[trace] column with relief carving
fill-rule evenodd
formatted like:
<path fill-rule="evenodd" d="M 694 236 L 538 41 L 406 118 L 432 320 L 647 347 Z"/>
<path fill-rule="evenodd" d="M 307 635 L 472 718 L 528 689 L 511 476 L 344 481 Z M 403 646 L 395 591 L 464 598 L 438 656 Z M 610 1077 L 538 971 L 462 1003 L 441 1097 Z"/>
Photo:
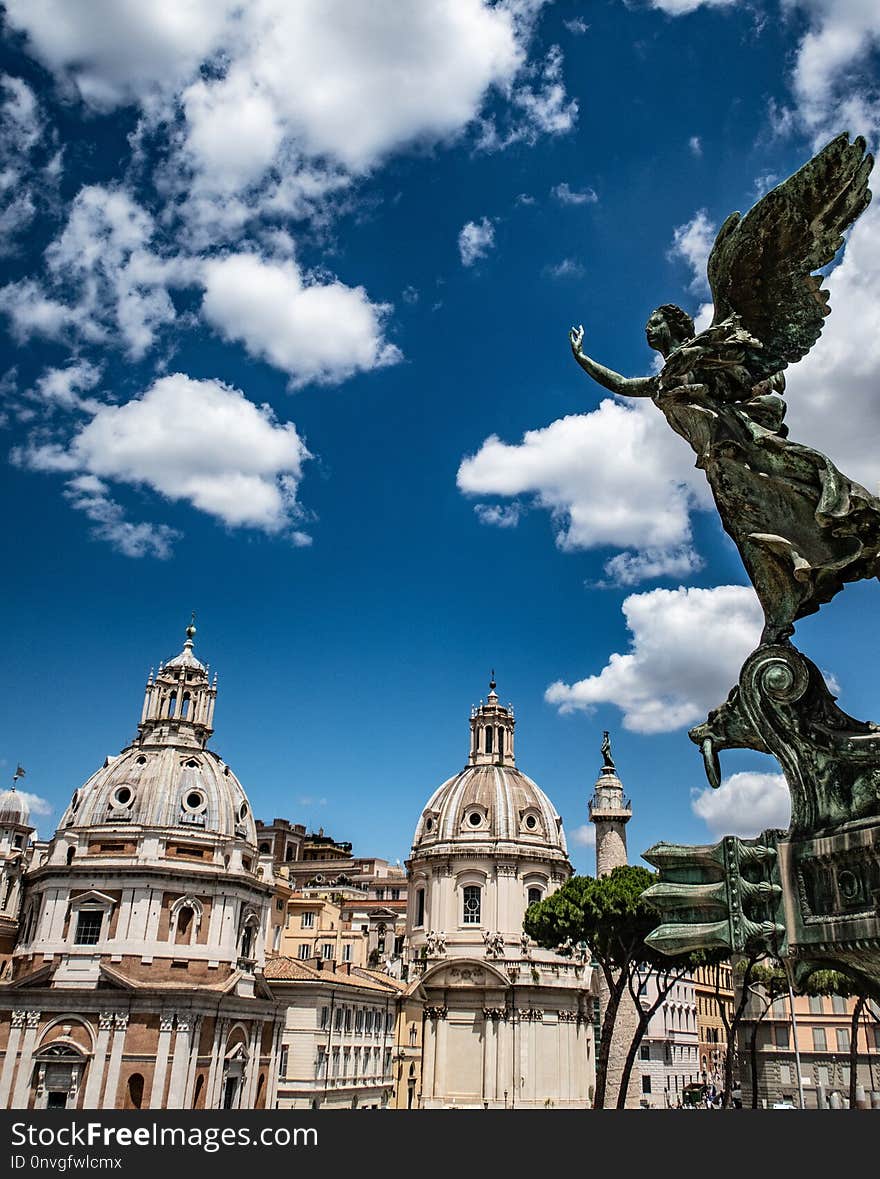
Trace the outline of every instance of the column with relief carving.
<path fill-rule="evenodd" d="M 119 1082 L 124 1044 L 127 1032 L 129 1017 L 128 1013 L 122 1013 L 116 1012 L 113 1017 L 114 1023 L 114 1031 L 103 1101 L 103 1108 L 122 1108 L 124 1104 L 117 1093 Z"/>
<path fill-rule="evenodd" d="M 150 1108 L 162 1108 L 170 1045 L 174 1026 L 174 1015 L 170 1013 L 161 1013 L 159 1023 L 159 1033 L 150 1102 Z"/>
<path fill-rule="evenodd" d="M 37 1035 L 37 1030 L 40 1019 L 40 1011 L 28 1010 L 25 1014 L 25 1026 L 15 1087 L 11 1108 L 27 1108 L 30 1093 L 33 1051 Z"/>
<path fill-rule="evenodd" d="M 95 1043 L 95 1050 L 88 1067 L 88 1077 L 83 1097 L 83 1109 L 100 1109 L 101 1090 L 103 1082 L 108 1045 L 111 1033 L 115 1025 L 114 1013 L 109 1011 L 99 1012 L 99 1028 Z"/>
<path fill-rule="evenodd" d="M 7 1108 L 9 1095 L 18 1054 L 19 1045 L 25 1023 L 26 1012 L 22 1009 L 14 1009 L 11 1014 L 11 1026 L 2 1069 L 0 1073 L 0 1108 Z"/>

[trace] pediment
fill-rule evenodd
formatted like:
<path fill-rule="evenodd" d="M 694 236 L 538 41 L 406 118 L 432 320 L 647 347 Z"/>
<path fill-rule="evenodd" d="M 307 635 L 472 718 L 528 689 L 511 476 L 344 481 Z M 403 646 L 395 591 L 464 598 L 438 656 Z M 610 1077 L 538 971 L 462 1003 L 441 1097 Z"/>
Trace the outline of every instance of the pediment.
<path fill-rule="evenodd" d="M 72 897 L 70 903 L 72 907 L 76 907 L 86 904 L 91 904 L 98 905 L 102 907 L 113 907 L 117 902 L 113 897 L 94 889 L 92 889 Z"/>
<path fill-rule="evenodd" d="M 500 986 L 506 987 L 510 986 L 510 979 L 506 973 L 493 964 L 475 959 L 458 958 L 436 964 L 424 973 L 420 981 L 425 988 L 445 987 L 452 988 L 489 988 L 496 989 Z"/>

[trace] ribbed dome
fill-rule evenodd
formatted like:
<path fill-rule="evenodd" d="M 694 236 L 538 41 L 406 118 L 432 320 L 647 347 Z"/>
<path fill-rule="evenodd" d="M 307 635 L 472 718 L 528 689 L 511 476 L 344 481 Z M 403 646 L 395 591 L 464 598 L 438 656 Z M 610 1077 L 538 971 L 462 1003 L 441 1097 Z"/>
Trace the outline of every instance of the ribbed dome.
<path fill-rule="evenodd" d="M 194 750 L 168 745 L 133 745 L 111 758 L 77 790 L 61 822 L 61 827 L 85 827 L 124 823 L 130 826 L 176 828 L 242 838 L 256 845 L 256 830 L 248 799 L 239 781 L 217 754 L 209 750 Z"/>
<path fill-rule="evenodd" d="M 28 805 L 20 793 L 13 789 L 9 789 L 0 793 L 0 823 L 5 823 L 28 826 L 30 814 Z"/>
<path fill-rule="evenodd" d="M 513 766 L 491 765 L 470 765 L 440 786 L 430 799 L 422 814 L 414 835 L 413 854 L 454 842 L 459 850 L 470 844 L 485 844 L 487 840 L 521 844 L 523 852 L 550 851 L 566 857 L 567 851 L 562 822 L 551 802 L 537 784 Z"/>

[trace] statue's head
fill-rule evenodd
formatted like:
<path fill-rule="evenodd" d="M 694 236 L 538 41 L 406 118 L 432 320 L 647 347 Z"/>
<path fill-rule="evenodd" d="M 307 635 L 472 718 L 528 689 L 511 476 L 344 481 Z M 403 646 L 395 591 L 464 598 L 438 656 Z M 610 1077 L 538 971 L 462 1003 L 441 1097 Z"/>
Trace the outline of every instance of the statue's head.
<path fill-rule="evenodd" d="M 694 321 L 682 308 L 672 304 L 664 304 L 653 311 L 646 324 L 646 338 L 649 346 L 666 356 L 676 347 L 695 336 Z"/>

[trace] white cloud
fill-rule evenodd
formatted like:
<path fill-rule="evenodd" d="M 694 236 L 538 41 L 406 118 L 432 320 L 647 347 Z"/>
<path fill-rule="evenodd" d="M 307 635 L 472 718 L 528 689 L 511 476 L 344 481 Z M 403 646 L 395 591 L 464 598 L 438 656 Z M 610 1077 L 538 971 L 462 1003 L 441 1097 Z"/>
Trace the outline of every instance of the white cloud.
<path fill-rule="evenodd" d="M 651 0 L 652 7 L 672 16 L 687 15 L 702 7 L 711 8 L 722 8 L 731 6 L 739 0 Z"/>
<path fill-rule="evenodd" d="M 880 104 L 871 54 L 880 49 L 880 7 L 871 0 L 783 0 L 783 8 L 808 16 L 809 26 L 798 47 L 792 78 L 792 86 L 797 102 L 798 114 L 818 141 L 837 133 L 842 128 L 873 135 L 880 131 Z"/>
<path fill-rule="evenodd" d="M 842 262 L 836 267 L 825 284 L 830 291 L 831 312 L 818 343 L 802 361 L 786 370 L 788 411 L 787 420 L 793 440 L 811 445 L 830 457 L 846 475 L 862 483 L 876 494 L 880 493 L 880 455 L 876 443 L 880 428 L 880 400 L 877 392 L 880 387 L 880 205 L 875 201 L 852 228 Z"/>
<path fill-rule="evenodd" d="M 579 205 L 598 202 L 598 196 L 592 188 L 580 190 L 572 189 L 567 182 L 563 182 L 551 188 L 551 193 L 560 203 L 570 205 Z"/>
<path fill-rule="evenodd" d="M 719 838 L 729 834 L 751 839 L 767 828 L 787 829 L 790 823 L 791 811 L 790 794 L 784 776 L 780 773 L 747 772 L 736 773 L 724 779 L 718 789 L 692 790 L 692 811 L 707 824 L 713 836 Z"/>
<path fill-rule="evenodd" d="M 590 26 L 580 16 L 563 22 L 564 26 L 572 35 L 577 36 L 583 35 L 589 30 Z"/>
<path fill-rule="evenodd" d="M 16 792 L 19 798 L 28 809 L 31 815 L 39 815 L 43 816 L 51 814 L 53 809 L 51 803 L 36 794 L 19 790 L 16 786 Z"/>
<path fill-rule="evenodd" d="M 101 369 L 85 360 L 70 362 L 65 368 L 49 368 L 38 378 L 30 396 L 47 408 L 56 407 L 66 410 L 75 410 L 94 414 L 100 407 L 101 403 L 98 399 L 81 396 L 96 387 L 101 377 Z"/>
<path fill-rule="evenodd" d="M 0 257 L 13 253 L 18 247 L 17 239 L 32 222 L 42 195 L 36 182 L 35 165 L 31 156 L 45 134 L 44 120 L 34 92 L 22 79 L 8 75 L 0 75 Z"/>
<path fill-rule="evenodd" d="M 256 407 L 240 391 L 215 380 L 196 380 L 179 373 L 157 379 L 141 397 L 118 406 L 104 405 L 88 423 L 79 428 L 66 447 L 35 441 L 15 454 L 18 460 L 35 469 L 63 471 L 150 488 L 172 501 L 184 501 L 232 527 L 252 527 L 279 534 L 301 515 L 295 498 L 304 462 L 311 457 L 292 423 L 277 423 L 269 406 Z M 73 492 L 89 497 L 105 497 L 104 487 L 89 483 L 76 485 Z"/>
<path fill-rule="evenodd" d="M 632 586 L 647 580 L 654 580 L 660 577 L 684 578 L 702 568 L 704 563 L 698 554 L 687 545 L 679 550 L 654 550 L 648 549 L 640 553 L 621 553 L 610 559 L 604 564 L 604 570 L 611 584 L 618 586 Z"/>
<path fill-rule="evenodd" d="M 755 593 L 750 587 L 728 585 L 706 589 L 698 588 L 658 589 L 628 596 L 621 605 L 631 636 L 630 649 L 625 653 L 613 653 L 599 673 L 572 684 L 557 682 L 548 687 L 544 698 L 565 713 L 580 709 L 589 711 L 598 704 L 612 704 L 622 710 L 624 727 L 634 732 L 653 733 L 671 731 L 704 720 L 709 710 L 721 704 L 736 681 L 743 661 L 759 642 L 763 619 Z"/>
<path fill-rule="evenodd" d="M 494 227 L 492 221 L 484 216 L 479 222 L 470 221 L 465 224 L 458 235 L 458 246 L 462 264 L 467 267 L 471 266 L 480 259 L 486 256 L 494 244 Z"/>
<path fill-rule="evenodd" d="M 559 262 L 546 268 L 546 271 L 551 277 L 559 279 L 566 278 L 578 278 L 583 276 L 584 272 L 584 266 L 574 258 L 566 257 Z"/>
<path fill-rule="evenodd" d="M 518 503 L 507 505 L 490 505 L 481 503 L 474 506 L 475 513 L 482 524 L 504 528 L 514 527 L 518 524 L 522 510 Z"/>
<path fill-rule="evenodd" d="M 467 495 L 534 496 L 535 505 L 550 511 L 556 530 L 556 544 L 565 551 L 611 546 L 641 554 L 642 567 L 681 569 L 683 560 L 698 561 L 691 553 L 690 511 L 711 506 L 711 497 L 702 474 L 694 469 L 690 450 L 669 428 L 652 403 L 625 404 L 605 399 L 592 413 L 565 417 L 542 429 L 527 432 L 519 445 L 509 445 L 493 435 L 486 439 L 476 454 L 463 459 L 457 475 L 458 488 Z M 639 568 L 635 555 L 630 554 L 629 572 Z"/>
<path fill-rule="evenodd" d="M 83 187 L 73 201 L 65 228 L 45 252 L 51 291 L 30 278 L 0 289 L 0 309 L 10 316 L 13 331 L 20 340 L 36 334 L 58 339 L 76 335 L 90 342 L 118 342 L 133 360 L 142 359 L 163 326 L 174 321 L 177 316 L 166 287 L 186 284 L 194 280 L 198 262 L 182 256 L 164 259 L 149 247 L 156 228 L 152 217 L 123 190 L 96 185 Z"/>
<path fill-rule="evenodd" d="M 690 150 L 694 156 L 699 157 L 703 154 L 702 142 L 699 136 L 693 135 L 695 136 L 690 137 L 688 143 Z"/>
<path fill-rule="evenodd" d="M 304 274 L 292 260 L 265 261 L 253 254 L 241 253 L 207 261 L 202 272 L 205 291 L 202 308 L 205 319 L 227 339 L 242 342 L 251 355 L 263 359 L 289 374 L 295 388 L 310 382 L 337 383 L 356 373 L 394 364 L 402 358 L 398 349 L 384 339 L 383 331 L 390 305 L 371 303 L 364 289 L 348 287 L 338 281 L 317 281 Z"/>
<path fill-rule="evenodd" d="M 146 522 L 134 523 L 127 521 L 123 507 L 108 495 L 108 487 L 93 475 L 83 475 L 68 481 L 63 494 L 73 508 L 84 513 L 93 524 L 92 535 L 97 539 L 106 541 L 124 555 L 133 558 L 152 556 L 164 560 L 172 556 L 172 544 L 181 534 L 165 525 Z"/>
<path fill-rule="evenodd" d="M 575 846 L 587 848 L 595 847 L 596 841 L 596 832 L 595 825 L 591 823 L 587 823 L 569 830 L 567 833 L 569 843 Z"/>
<path fill-rule="evenodd" d="M 702 209 L 688 222 L 675 228 L 673 236 L 673 243 L 668 252 L 670 258 L 683 260 L 691 270 L 693 276 L 688 288 L 693 292 L 709 292 L 706 270 L 709 256 L 718 230 L 709 219 L 706 209 Z"/>

